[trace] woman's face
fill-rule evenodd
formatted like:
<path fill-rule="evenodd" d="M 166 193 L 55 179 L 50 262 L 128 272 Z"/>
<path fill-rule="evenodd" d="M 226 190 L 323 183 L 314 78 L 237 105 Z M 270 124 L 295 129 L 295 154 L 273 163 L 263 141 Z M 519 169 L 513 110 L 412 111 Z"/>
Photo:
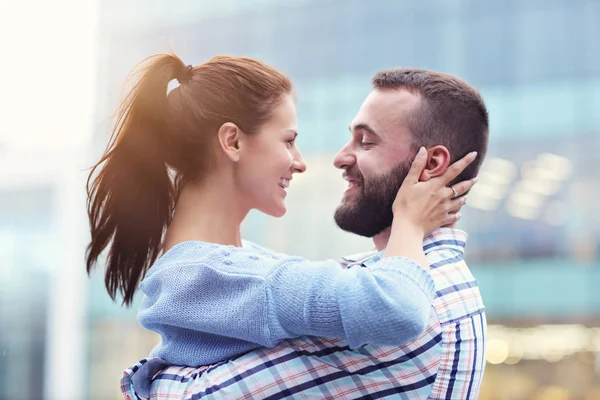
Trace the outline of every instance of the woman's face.
<path fill-rule="evenodd" d="M 240 152 L 240 157 L 236 174 L 236 183 L 241 190 L 242 202 L 250 209 L 257 209 L 269 215 L 277 217 L 283 216 L 286 211 L 285 203 L 286 191 L 294 174 L 303 172 L 307 169 L 303 158 L 295 143 L 297 132 L 297 119 L 294 101 L 292 95 L 285 95 L 279 105 L 274 111 L 270 119 L 266 122 L 258 133 L 250 135 L 245 135 L 244 145 Z"/>

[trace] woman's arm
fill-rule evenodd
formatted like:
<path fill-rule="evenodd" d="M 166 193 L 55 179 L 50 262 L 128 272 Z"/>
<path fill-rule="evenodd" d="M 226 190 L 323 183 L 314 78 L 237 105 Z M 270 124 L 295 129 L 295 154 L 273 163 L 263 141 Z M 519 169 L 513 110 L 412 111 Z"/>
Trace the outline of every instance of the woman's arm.
<path fill-rule="evenodd" d="M 146 295 L 137 318 L 146 329 L 161 332 L 167 326 L 238 339 L 270 347 L 285 339 L 306 335 L 346 339 L 352 347 L 369 343 L 399 345 L 410 341 L 419 336 L 426 327 L 433 294 L 433 281 L 427 272 L 410 260 L 400 257 L 390 257 L 373 264 L 369 269 L 359 267 L 344 269 L 335 261 L 313 262 L 297 257 L 277 259 L 244 248 L 211 255 L 211 264 L 189 263 L 169 266 L 150 273 L 140 287 Z"/>

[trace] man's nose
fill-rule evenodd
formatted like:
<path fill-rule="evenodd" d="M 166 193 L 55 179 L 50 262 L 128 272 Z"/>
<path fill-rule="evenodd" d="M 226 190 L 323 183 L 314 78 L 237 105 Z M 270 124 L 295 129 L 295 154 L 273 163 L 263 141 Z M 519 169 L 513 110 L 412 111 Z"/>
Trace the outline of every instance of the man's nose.
<path fill-rule="evenodd" d="M 347 169 L 351 166 L 355 164 L 355 158 L 349 148 L 349 144 L 347 144 L 335 155 L 333 162 L 334 166 L 339 169 Z"/>

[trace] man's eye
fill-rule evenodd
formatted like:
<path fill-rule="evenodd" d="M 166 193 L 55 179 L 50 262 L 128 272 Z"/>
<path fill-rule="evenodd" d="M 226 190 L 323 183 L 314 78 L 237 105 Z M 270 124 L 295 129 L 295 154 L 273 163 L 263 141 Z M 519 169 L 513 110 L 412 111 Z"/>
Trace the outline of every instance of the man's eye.
<path fill-rule="evenodd" d="M 365 147 L 372 146 L 375 144 L 371 142 L 361 142 L 361 146 Z"/>

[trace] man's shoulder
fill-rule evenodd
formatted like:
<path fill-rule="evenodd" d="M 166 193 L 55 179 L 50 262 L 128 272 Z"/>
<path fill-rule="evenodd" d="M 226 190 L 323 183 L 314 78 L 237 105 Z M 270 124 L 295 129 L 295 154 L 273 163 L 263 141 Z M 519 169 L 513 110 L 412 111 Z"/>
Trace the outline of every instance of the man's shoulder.
<path fill-rule="evenodd" d="M 443 325 L 450 323 L 454 323 L 464 318 L 482 313 L 485 309 L 477 281 L 465 261 L 463 253 L 455 249 L 444 249 L 428 255 L 428 259 L 430 263 L 430 273 L 434 283 L 436 292 L 432 304 L 436 311 L 440 322 Z"/>
<path fill-rule="evenodd" d="M 464 253 L 468 236 L 466 232 L 458 229 L 450 228 L 439 228 L 423 239 L 423 248 L 426 254 L 426 255 L 435 251 L 452 250 L 462 253 Z"/>

